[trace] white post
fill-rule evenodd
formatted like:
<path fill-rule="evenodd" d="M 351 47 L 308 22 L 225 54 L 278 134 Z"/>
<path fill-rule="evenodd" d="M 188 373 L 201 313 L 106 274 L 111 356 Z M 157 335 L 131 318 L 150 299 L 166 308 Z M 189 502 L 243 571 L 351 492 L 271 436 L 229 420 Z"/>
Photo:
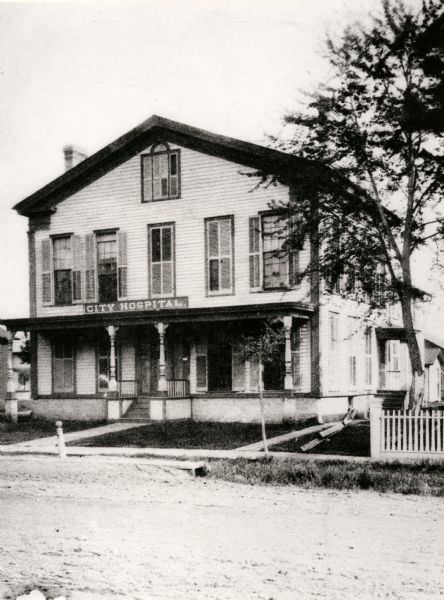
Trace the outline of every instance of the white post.
<path fill-rule="evenodd" d="M 381 441 L 381 427 L 382 409 L 380 404 L 370 406 L 370 453 L 372 459 L 380 459 Z"/>
<path fill-rule="evenodd" d="M 116 335 L 119 328 L 113 325 L 111 325 L 106 327 L 110 340 L 110 376 L 109 380 L 108 387 L 109 392 L 117 392 L 116 366 L 116 354 L 115 345 Z"/>
<path fill-rule="evenodd" d="M 168 324 L 161 322 L 157 322 L 155 325 L 159 335 L 159 367 L 158 390 L 159 394 L 163 395 L 167 394 L 166 366 L 165 349 L 165 337 L 166 331 Z"/>
<path fill-rule="evenodd" d="M 292 316 L 284 316 L 282 320 L 283 320 L 285 340 L 285 367 L 284 390 L 293 390 L 293 380 L 292 365 L 291 342 Z"/>
<path fill-rule="evenodd" d="M 250 360 L 246 359 L 244 363 L 244 368 L 245 368 L 244 372 L 245 380 L 244 387 L 245 385 L 245 392 L 251 392 L 251 364 Z"/>
<path fill-rule="evenodd" d="M 56 429 L 57 441 L 58 451 L 60 459 L 65 459 L 66 457 L 66 450 L 63 431 L 63 425 L 62 421 L 57 421 L 56 424 Z"/>
<path fill-rule="evenodd" d="M 5 413 L 13 423 L 17 423 L 18 417 L 18 406 L 17 399 L 15 394 L 16 390 L 16 385 L 14 380 L 13 363 L 13 343 L 15 332 L 13 331 L 8 331 L 8 341 L 7 364 L 7 388 L 5 408 Z"/>

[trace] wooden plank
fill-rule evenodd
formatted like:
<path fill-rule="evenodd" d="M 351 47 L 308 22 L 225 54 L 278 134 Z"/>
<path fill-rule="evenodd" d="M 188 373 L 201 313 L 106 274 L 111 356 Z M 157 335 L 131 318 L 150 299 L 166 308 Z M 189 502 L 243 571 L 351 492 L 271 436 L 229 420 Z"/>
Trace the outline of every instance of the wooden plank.
<path fill-rule="evenodd" d="M 332 426 L 333 423 L 329 423 L 320 425 L 312 426 L 285 434 L 280 435 L 267 440 L 268 447 L 287 441 L 299 439 L 308 435 L 316 433 Z M 258 451 L 262 450 L 263 446 L 263 441 L 258 442 L 237 448 L 236 450 L 249 451 Z"/>
<path fill-rule="evenodd" d="M 305 452 L 315 447 L 320 444 L 325 440 L 321 438 L 317 438 L 313 440 L 312 440 L 309 442 L 300 447 L 301 452 Z"/>
<path fill-rule="evenodd" d="M 317 434 L 322 438 L 326 438 L 331 436 L 337 433 L 343 429 L 344 429 L 344 424 L 343 426 L 342 422 L 322 431 Z"/>

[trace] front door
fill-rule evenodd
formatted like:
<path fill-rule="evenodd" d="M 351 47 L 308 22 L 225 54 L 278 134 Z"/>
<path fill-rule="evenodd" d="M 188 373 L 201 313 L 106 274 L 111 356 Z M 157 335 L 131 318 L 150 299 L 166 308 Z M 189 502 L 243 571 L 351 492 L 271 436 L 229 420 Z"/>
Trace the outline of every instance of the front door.
<path fill-rule="evenodd" d="M 231 391 L 232 387 L 232 347 L 228 340 L 216 335 L 214 339 L 208 342 L 208 391 Z"/>
<path fill-rule="evenodd" d="M 156 395 L 158 384 L 158 368 L 159 352 L 156 341 L 151 340 L 147 337 L 139 341 L 137 356 L 138 385 L 139 389 L 138 391 L 140 395 Z"/>

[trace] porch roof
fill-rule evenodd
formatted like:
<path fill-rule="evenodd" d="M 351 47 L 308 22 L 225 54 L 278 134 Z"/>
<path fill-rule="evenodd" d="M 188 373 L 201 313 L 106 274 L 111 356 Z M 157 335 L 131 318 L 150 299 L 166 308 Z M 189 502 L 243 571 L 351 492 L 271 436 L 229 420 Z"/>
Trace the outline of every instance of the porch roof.
<path fill-rule="evenodd" d="M 162 310 L 154 310 L 127 312 L 103 313 L 11 319 L 2 320 L 2 324 L 11 330 L 19 331 L 36 331 L 73 329 L 103 327 L 112 324 L 118 326 L 126 326 L 147 324 L 162 321 L 169 323 L 174 322 L 197 322 L 250 319 L 291 315 L 298 318 L 307 320 L 314 311 L 313 305 L 294 302 L 275 302 L 277 303 L 254 304 L 239 306 L 192 308 L 186 308 Z"/>

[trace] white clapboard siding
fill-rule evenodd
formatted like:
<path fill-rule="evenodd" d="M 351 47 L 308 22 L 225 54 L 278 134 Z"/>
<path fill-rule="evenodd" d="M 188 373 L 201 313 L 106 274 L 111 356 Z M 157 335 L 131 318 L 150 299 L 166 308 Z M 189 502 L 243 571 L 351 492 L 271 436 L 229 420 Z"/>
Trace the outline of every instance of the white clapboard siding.
<path fill-rule="evenodd" d="M 366 322 L 360 319 L 353 301 L 324 296 L 324 302 L 320 310 L 320 318 L 319 339 L 321 355 L 319 364 L 320 368 L 322 393 L 328 396 L 340 395 L 353 396 L 375 391 L 378 386 L 378 360 L 376 338 L 373 328 L 372 337 L 372 382 L 370 386 L 365 383 L 365 336 Z M 338 347 L 336 353 L 332 354 L 330 348 L 330 340 L 329 317 L 330 313 L 336 313 L 338 317 Z M 350 349 L 353 344 L 356 355 L 356 386 L 350 386 L 349 360 Z M 353 319 L 355 323 L 354 332 L 354 339 L 350 339 L 350 324 Z"/>
<path fill-rule="evenodd" d="M 41 395 L 52 394 L 52 372 L 51 349 L 50 340 L 40 333 L 37 336 L 37 360 L 38 382 L 38 394 Z"/>
<path fill-rule="evenodd" d="M 274 302 L 282 300 L 282 292 L 251 292 L 249 286 L 248 219 L 262 210 L 267 210 L 272 201 L 285 201 L 288 197 L 288 189 L 283 186 L 260 187 L 254 190 L 257 180 L 242 175 L 249 170 L 238 164 L 181 147 L 181 199 L 141 203 L 140 156 L 136 156 L 60 203 L 51 218 L 51 231 L 36 231 L 36 248 L 40 248 L 42 239 L 52 234 L 59 234 L 71 231 L 83 237 L 94 230 L 118 227 L 127 236 L 127 296 L 131 299 L 148 298 L 147 249 L 147 225 L 173 221 L 176 225 L 176 296 L 189 296 L 190 307 L 201 307 Z M 234 252 L 235 262 L 235 291 L 233 295 L 206 297 L 205 277 L 205 247 L 204 218 L 233 215 L 235 236 Z M 82 306 L 59 307 L 42 305 L 41 274 L 42 270 L 41 253 L 37 251 L 37 316 L 76 314 L 82 313 Z M 309 287 L 305 284 L 285 294 L 285 300 L 309 300 Z M 308 247 L 300 256 L 302 264 L 309 259 Z"/>

